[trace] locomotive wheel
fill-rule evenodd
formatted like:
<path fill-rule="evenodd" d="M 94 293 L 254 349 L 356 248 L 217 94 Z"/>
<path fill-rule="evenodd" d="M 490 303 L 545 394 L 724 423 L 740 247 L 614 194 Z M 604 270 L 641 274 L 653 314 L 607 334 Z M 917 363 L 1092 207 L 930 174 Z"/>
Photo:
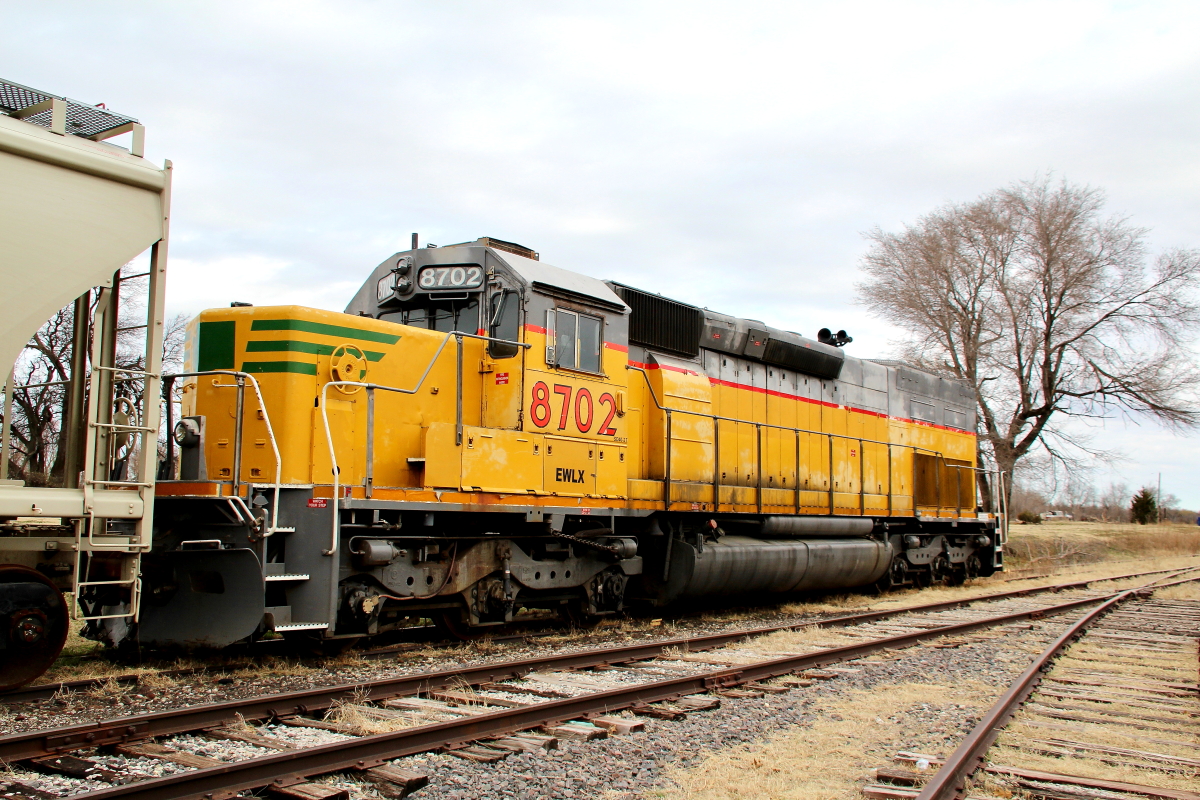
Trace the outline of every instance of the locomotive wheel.
<path fill-rule="evenodd" d="M 980 577 L 983 569 L 981 560 L 977 554 L 971 554 L 967 559 L 965 565 L 965 577 L 969 579 Z"/>
<path fill-rule="evenodd" d="M 62 594 L 47 577 L 32 569 L 16 565 L 1 565 L 0 570 L 0 636 L 4 637 L 0 653 L 0 691 L 13 689 L 29 683 L 49 669 L 61 652 L 66 640 L 69 624 L 67 605 Z"/>
<path fill-rule="evenodd" d="M 472 628 L 467 622 L 462 619 L 462 612 L 456 609 L 442 610 L 431 615 L 436 628 L 447 638 L 462 641 L 472 641 L 494 633 L 494 628 L 490 627 L 484 628 Z"/>
<path fill-rule="evenodd" d="M 898 554 L 893 559 L 886 574 L 876 582 L 875 587 L 880 594 L 905 584 L 908 579 L 908 564 L 905 557 Z"/>
<path fill-rule="evenodd" d="M 930 567 L 931 569 L 932 579 L 934 583 L 945 585 L 952 585 L 953 575 L 953 570 L 948 558 L 944 554 L 940 554 L 933 559 Z"/>

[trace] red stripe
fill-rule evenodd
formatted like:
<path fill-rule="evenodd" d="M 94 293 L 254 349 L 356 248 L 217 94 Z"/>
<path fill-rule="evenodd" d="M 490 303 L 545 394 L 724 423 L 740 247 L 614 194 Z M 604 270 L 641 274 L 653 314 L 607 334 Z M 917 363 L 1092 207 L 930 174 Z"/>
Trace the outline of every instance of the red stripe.
<path fill-rule="evenodd" d="M 546 334 L 546 328 L 531 324 L 526 324 L 524 328 L 528 331 L 541 334 Z"/>
<path fill-rule="evenodd" d="M 714 378 L 710 376 L 709 380 L 711 384 L 760 393 L 785 399 L 793 400 L 831 408 L 842 408 L 857 413 L 890 420 L 975 436 L 974 432 L 924 421 L 890 416 L 884 413 L 842 405 L 763 388 L 746 385 Z"/>
<path fill-rule="evenodd" d="M 480 336 L 485 336 L 488 334 L 487 333 L 486 329 L 480 328 L 478 329 L 477 330 L 477 335 Z"/>
<path fill-rule="evenodd" d="M 659 369 L 677 372 L 689 375 L 699 376 L 699 373 L 694 371 L 669 365 L 652 364 L 633 361 L 629 361 L 629 365 L 634 367 L 649 370 Z"/>
<path fill-rule="evenodd" d="M 628 353 L 628 346 L 618 344 L 609 342 L 604 342 L 604 348 L 609 349 L 620 352 Z"/>

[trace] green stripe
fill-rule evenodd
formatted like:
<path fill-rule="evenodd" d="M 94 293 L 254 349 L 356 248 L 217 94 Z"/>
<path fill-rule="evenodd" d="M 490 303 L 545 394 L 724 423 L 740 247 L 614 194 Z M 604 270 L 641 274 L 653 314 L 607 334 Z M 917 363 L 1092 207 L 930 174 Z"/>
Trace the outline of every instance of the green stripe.
<path fill-rule="evenodd" d="M 387 344 L 394 344 L 400 340 L 401 336 L 341 326 L 332 325 L 301 320 L 282 319 L 284 320 L 257 319 L 252 321 L 251 331 L 298 331 Z"/>
<path fill-rule="evenodd" d="M 242 371 L 248 373 L 290 373 L 317 376 L 317 366 L 311 363 L 291 361 L 273 361 L 251 362 L 247 361 L 242 363 Z"/>
<path fill-rule="evenodd" d="M 295 340 L 267 340 L 265 341 L 247 341 L 246 346 L 246 352 L 296 352 L 320 355 L 331 355 L 336 346 Z M 363 352 L 369 362 L 378 362 L 384 357 L 385 353 L 364 350 Z"/>
<path fill-rule="evenodd" d="M 205 321 L 199 323 L 198 371 L 229 370 L 235 367 L 236 321 Z"/>

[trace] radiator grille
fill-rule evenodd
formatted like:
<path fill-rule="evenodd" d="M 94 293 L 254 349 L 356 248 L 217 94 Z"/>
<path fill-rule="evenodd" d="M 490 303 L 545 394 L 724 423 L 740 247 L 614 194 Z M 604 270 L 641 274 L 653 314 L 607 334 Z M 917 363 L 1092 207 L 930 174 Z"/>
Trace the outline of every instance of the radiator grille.
<path fill-rule="evenodd" d="M 613 282 L 612 289 L 631 309 L 629 320 L 629 343 L 681 356 L 694 357 L 699 354 L 701 334 L 704 320 L 703 312 L 698 308 Z"/>

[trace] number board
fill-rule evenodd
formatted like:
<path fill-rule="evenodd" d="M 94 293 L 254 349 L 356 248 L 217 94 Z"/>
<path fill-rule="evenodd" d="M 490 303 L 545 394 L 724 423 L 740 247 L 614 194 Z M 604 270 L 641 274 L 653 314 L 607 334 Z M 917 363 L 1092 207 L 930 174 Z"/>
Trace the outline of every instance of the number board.
<path fill-rule="evenodd" d="M 427 291 L 472 289 L 482 286 L 484 276 L 482 267 L 475 265 L 449 265 L 445 266 L 428 266 L 421 269 L 418 275 L 418 287 Z"/>
<path fill-rule="evenodd" d="M 395 286 L 396 274 L 389 272 L 377 281 L 377 300 L 381 303 L 389 299 L 395 291 Z"/>
<path fill-rule="evenodd" d="M 549 433 L 562 433 L 569 436 L 592 435 L 611 437 L 618 441 L 622 440 L 617 429 L 618 420 L 616 400 L 603 384 L 599 385 L 591 383 L 575 384 L 538 380 L 531 383 L 527 397 L 528 418 L 536 430 Z"/>

